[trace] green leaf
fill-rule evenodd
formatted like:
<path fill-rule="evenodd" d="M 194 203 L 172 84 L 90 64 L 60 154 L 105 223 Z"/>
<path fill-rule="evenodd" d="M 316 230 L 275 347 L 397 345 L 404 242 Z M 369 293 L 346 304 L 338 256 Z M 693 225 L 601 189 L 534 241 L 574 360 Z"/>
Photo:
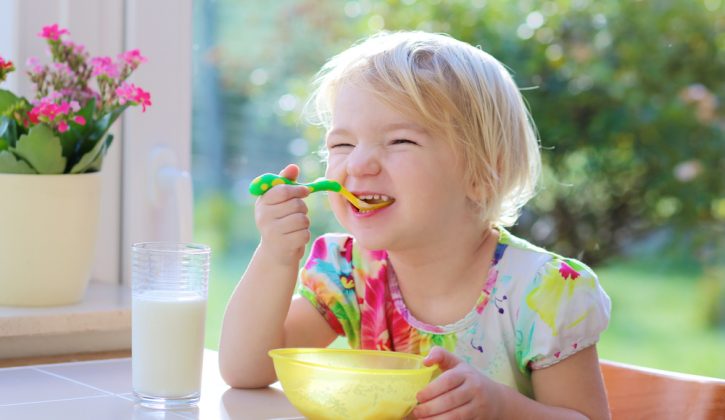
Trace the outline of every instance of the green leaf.
<path fill-rule="evenodd" d="M 0 88 L 0 114 L 2 114 L 6 111 L 12 106 L 22 100 L 19 98 L 11 92 Z"/>
<path fill-rule="evenodd" d="M 37 172 L 32 169 L 25 161 L 16 159 L 14 155 L 10 152 L 6 150 L 2 150 L 0 153 L 0 173 L 13 174 L 36 174 Z"/>
<path fill-rule="evenodd" d="M 95 141 L 101 139 L 112 125 L 123 112 L 127 109 L 129 105 L 128 103 L 106 114 L 95 122 L 93 129 L 91 139 Z"/>
<path fill-rule="evenodd" d="M 17 141 L 18 135 L 18 129 L 17 122 L 13 118 L 6 116 L 0 116 L 0 140 L 2 140 L 10 147 L 14 147 Z"/>
<path fill-rule="evenodd" d="M 112 143 L 114 137 L 112 134 L 108 134 L 104 142 L 105 144 L 101 152 L 91 164 L 87 172 L 99 172 L 102 168 L 103 159 L 108 151 Z"/>
<path fill-rule="evenodd" d="M 72 121 L 69 122 L 69 130 L 59 135 L 63 149 L 63 155 L 68 159 L 70 164 L 72 164 L 80 160 L 81 156 L 90 150 L 95 146 L 95 142 L 91 138 L 94 128 L 93 113 L 95 106 L 95 99 L 91 98 L 86 104 L 76 115 L 83 116 L 87 124 L 82 126 Z"/>
<path fill-rule="evenodd" d="M 64 172 L 66 164 L 66 159 L 62 154 L 62 148 L 58 139 L 50 128 L 43 124 L 39 124 L 30 129 L 29 133 L 20 137 L 15 147 L 10 150 L 25 160 L 40 174 L 59 174 Z"/>
<path fill-rule="evenodd" d="M 109 134 L 105 140 L 97 142 L 96 146 L 90 151 L 83 155 L 79 162 L 73 166 L 70 172 L 72 174 L 100 171 L 104 157 L 113 140 L 113 135 Z"/>

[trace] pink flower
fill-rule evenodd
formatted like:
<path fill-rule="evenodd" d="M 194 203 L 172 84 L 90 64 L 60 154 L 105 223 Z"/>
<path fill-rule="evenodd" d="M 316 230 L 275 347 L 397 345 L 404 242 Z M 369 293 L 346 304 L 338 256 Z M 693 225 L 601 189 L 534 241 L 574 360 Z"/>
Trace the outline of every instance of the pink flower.
<path fill-rule="evenodd" d="M 48 101 L 41 100 L 29 113 L 32 121 L 36 121 L 40 120 L 51 121 L 58 115 L 59 111 L 58 107 L 55 103 Z"/>
<path fill-rule="evenodd" d="M 60 29 L 56 23 L 52 25 L 43 27 L 41 32 L 37 35 L 40 37 L 51 40 L 55 41 L 59 40 L 60 37 L 65 34 L 71 34 L 67 29 Z"/>
<path fill-rule="evenodd" d="M 68 76 L 72 76 L 74 74 L 73 73 L 71 69 L 67 63 L 53 63 L 54 66 L 57 72 L 64 74 Z"/>
<path fill-rule="evenodd" d="M 26 66 L 29 67 L 29 72 L 33 74 L 37 74 L 42 72 L 44 69 L 44 67 L 36 57 L 30 57 L 26 62 Z"/>
<path fill-rule="evenodd" d="M 2 82 L 6 79 L 6 75 L 11 72 L 15 70 L 14 64 L 10 61 L 5 61 L 0 55 L 0 82 Z"/>
<path fill-rule="evenodd" d="M 34 108 L 28 112 L 28 117 L 29 121 L 33 124 L 36 124 L 40 122 L 39 120 L 39 116 L 38 111 Z"/>
<path fill-rule="evenodd" d="M 127 83 L 123 82 L 116 90 L 116 94 L 118 95 L 119 104 L 123 105 L 127 102 L 131 102 L 135 105 L 142 104 L 142 111 L 145 112 L 147 106 L 151 105 L 150 97 L 149 93 L 131 83 Z"/>
<path fill-rule="evenodd" d="M 147 106 L 151 106 L 152 104 L 150 98 L 150 93 L 142 90 L 141 88 L 137 88 L 137 102 L 142 105 L 142 112 L 145 112 Z"/>
<path fill-rule="evenodd" d="M 0 55 L 0 70 L 9 72 L 14 70 L 14 66 L 12 61 L 5 61 Z"/>
<path fill-rule="evenodd" d="M 63 115 L 67 115 L 71 111 L 69 102 L 62 102 L 56 106 L 56 110 L 58 114 Z"/>
<path fill-rule="evenodd" d="M 138 67 L 138 65 L 147 61 L 147 58 L 141 55 L 140 51 L 137 49 L 133 49 L 118 55 L 118 59 L 128 65 L 134 69 Z"/>
<path fill-rule="evenodd" d="M 62 99 L 63 96 L 62 93 L 55 91 L 53 91 L 48 94 L 46 98 L 50 101 L 55 101 L 59 99 Z"/>
<path fill-rule="evenodd" d="M 68 131 L 69 127 L 66 121 L 63 120 L 58 124 L 57 128 L 60 133 L 64 133 L 64 132 Z"/>
<path fill-rule="evenodd" d="M 81 54 L 85 51 L 85 47 L 81 44 L 77 44 L 69 40 L 65 40 L 61 42 L 64 43 L 62 44 L 69 48 L 76 54 L 80 55 Z"/>
<path fill-rule="evenodd" d="M 94 57 L 91 61 L 92 67 L 93 65 L 92 75 L 97 76 L 106 76 L 110 78 L 115 78 L 119 76 L 119 72 L 117 66 L 115 65 L 110 57 Z"/>
<path fill-rule="evenodd" d="M 59 103 L 54 102 L 59 96 L 58 92 L 54 92 L 34 103 L 35 107 L 29 112 L 29 117 L 33 123 L 37 123 L 38 121 L 49 122 L 54 121 L 57 117 L 71 114 L 78 107 L 78 103 L 63 101 Z"/>
<path fill-rule="evenodd" d="M 79 115 L 78 115 L 74 117 L 73 120 L 76 124 L 82 125 L 82 126 L 86 124 L 86 121 L 84 117 Z"/>

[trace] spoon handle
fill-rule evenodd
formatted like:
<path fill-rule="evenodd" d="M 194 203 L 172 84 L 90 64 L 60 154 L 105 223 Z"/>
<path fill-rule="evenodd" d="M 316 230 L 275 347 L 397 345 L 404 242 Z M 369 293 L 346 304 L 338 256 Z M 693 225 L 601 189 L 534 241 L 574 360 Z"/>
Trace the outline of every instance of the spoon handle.
<path fill-rule="evenodd" d="M 321 178 L 306 184 L 296 182 L 284 177 L 271 173 L 266 173 L 259 176 L 252 181 L 249 186 L 249 193 L 256 196 L 261 196 L 274 186 L 282 184 L 295 185 L 300 185 L 308 187 L 311 192 L 324 191 L 340 192 L 341 186 L 337 181 Z"/>

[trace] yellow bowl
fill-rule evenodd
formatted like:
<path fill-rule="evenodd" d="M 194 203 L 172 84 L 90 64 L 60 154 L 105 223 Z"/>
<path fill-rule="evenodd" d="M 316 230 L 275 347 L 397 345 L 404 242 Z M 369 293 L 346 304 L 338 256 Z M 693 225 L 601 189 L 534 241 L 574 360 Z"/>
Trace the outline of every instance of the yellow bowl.
<path fill-rule="evenodd" d="M 402 353 L 368 350 L 288 348 L 271 350 L 269 354 L 273 359 L 275 371 L 287 398 L 306 418 L 314 419 L 401 419 L 410 413 L 417 403 L 416 394 L 429 383 L 436 366 L 424 367 L 422 356 Z"/>

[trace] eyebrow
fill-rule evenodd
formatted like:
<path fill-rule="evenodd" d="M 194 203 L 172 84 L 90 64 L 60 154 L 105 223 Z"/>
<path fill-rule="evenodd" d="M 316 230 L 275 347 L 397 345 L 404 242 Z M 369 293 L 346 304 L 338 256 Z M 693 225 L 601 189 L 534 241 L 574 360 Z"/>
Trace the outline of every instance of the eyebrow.
<path fill-rule="evenodd" d="M 424 134 L 428 132 L 421 126 L 417 124 L 408 122 L 401 122 L 399 123 L 394 123 L 382 126 L 381 129 L 385 131 L 403 130 L 409 130 L 419 132 Z"/>
<path fill-rule="evenodd" d="M 401 122 L 397 123 L 393 123 L 381 126 L 380 130 L 385 132 L 399 130 L 409 130 L 418 132 L 422 134 L 426 134 L 429 132 L 419 125 L 414 123 L 406 122 Z M 349 135 L 352 133 L 350 131 L 344 128 L 337 128 L 328 132 L 327 135 L 328 137 L 332 136 L 341 135 Z"/>

